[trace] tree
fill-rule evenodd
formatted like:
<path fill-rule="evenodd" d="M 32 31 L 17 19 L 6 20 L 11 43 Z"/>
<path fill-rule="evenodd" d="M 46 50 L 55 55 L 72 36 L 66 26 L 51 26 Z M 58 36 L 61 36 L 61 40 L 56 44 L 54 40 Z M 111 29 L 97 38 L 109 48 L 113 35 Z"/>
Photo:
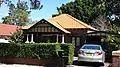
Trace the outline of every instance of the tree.
<path fill-rule="evenodd" d="M 9 16 L 7 16 L 3 18 L 2 17 L 3 20 L 4 25 L 5 24 L 9 24 L 21 26 L 25 25 L 29 20 L 28 15 L 29 17 L 29 11 L 27 11 L 27 4 L 26 6 L 27 3 L 23 1 L 24 2 L 19 3 L 23 6 L 19 7 L 19 8 L 14 5 L 15 4 L 10 3 L 8 4 L 9 8 Z"/>
<path fill-rule="evenodd" d="M 100 31 L 108 31 L 112 30 L 112 26 L 109 20 L 107 19 L 106 18 L 104 15 L 100 15 L 94 19 L 93 20 L 92 22 L 94 23 L 91 23 L 91 26 L 99 30 Z"/>
<path fill-rule="evenodd" d="M 31 7 L 29 8 L 34 9 L 40 9 L 44 6 L 42 4 L 41 6 L 40 0 L 30 0 L 30 3 Z M 9 0 L 0 0 L 0 7 L 3 2 L 6 4 L 8 4 L 12 2 Z M 17 7 L 20 8 L 21 8 L 22 4 L 21 6 L 20 0 L 18 0 Z M 26 1 L 26 3 L 27 3 L 27 2 Z"/>
<path fill-rule="evenodd" d="M 9 8 L 9 16 L 3 17 L 2 20 L 3 18 L 3 23 L 6 24 L 10 24 L 15 25 L 22 26 L 26 25 L 29 21 L 29 18 L 28 17 L 31 11 L 28 11 L 29 7 L 28 8 L 27 2 L 18 0 L 17 6 L 14 5 L 11 1 L 7 0 L 8 3 L 7 4 Z M 31 9 L 38 9 L 38 8 L 40 9 L 44 6 L 41 5 L 40 7 L 40 1 L 38 0 L 30 0 L 31 4 L 30 10 Z"/>
<path fill-rule="evenodd" d="M 59 8 L 57 8 L 57 9 L 59 13 L 59 14 L 64 13 L 65 13 L 69 14 L 78 19 L 82 21 L 87 23 L 91 23 L 93 19 L 94 19 L 100 15 L 104 15 L 106 12 L 105 5 L 105 1 L 101 0 L 74 0 L 76 1 L 65 4 L 61 4 L 63 5 Z"/>

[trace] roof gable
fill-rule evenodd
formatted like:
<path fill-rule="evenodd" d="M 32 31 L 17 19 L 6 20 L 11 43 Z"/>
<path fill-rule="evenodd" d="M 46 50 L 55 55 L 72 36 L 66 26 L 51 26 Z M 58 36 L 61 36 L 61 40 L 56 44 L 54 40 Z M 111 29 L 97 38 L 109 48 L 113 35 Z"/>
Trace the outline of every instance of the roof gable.
<path fill-rule="evenodd" d="M 57 29 L 59 29 L 59 30 L 64 32 L 67 33 L 71 33 L 60 26 L 57 26 L 56 28 L 56 24 L 51 23 L 51 22 L 44 19 L 41 19 L 40 21 L 31 25 L 22 27 L 23 30 L 27 29 L 31 29 L 32 28 L 36 25 L 40 23 L 44 22 L 48 23 Z"/>

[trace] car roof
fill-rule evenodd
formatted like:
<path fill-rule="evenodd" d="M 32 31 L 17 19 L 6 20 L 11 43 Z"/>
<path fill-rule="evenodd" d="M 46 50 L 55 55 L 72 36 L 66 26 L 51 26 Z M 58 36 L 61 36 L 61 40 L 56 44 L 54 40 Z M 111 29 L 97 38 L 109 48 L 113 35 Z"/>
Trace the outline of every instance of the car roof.
<path fill-rule="evenodd" d="M 94 44 L 85 44 L 82 46 L 86 45 L 84 46 L 100 46 L 102 45 Z"/>

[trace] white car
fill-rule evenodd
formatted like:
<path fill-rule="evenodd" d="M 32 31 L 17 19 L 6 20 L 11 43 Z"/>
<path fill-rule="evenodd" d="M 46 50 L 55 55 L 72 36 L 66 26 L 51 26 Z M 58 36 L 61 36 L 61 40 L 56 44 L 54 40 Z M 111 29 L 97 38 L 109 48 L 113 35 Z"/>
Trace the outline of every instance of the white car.
<path fill-rule="evenodd" d="M 104 63 L 105 59 L 105 53 L 100 45 L 92 44 L 84 44 L 80 49 L 78 53 L 78 61 L 92 62 L 97 62 Z"/>

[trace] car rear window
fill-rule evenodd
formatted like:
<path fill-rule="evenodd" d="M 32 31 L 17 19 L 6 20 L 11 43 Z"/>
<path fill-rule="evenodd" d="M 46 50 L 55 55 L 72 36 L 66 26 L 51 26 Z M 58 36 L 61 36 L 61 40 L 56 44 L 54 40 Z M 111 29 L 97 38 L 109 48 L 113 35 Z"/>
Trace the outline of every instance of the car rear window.
<path fill-rule="evenodd" d="M 100 46 L 83 46 L 82 50 L 83 49 L 91 49 L 96 50 L 100 50 Z"/>

